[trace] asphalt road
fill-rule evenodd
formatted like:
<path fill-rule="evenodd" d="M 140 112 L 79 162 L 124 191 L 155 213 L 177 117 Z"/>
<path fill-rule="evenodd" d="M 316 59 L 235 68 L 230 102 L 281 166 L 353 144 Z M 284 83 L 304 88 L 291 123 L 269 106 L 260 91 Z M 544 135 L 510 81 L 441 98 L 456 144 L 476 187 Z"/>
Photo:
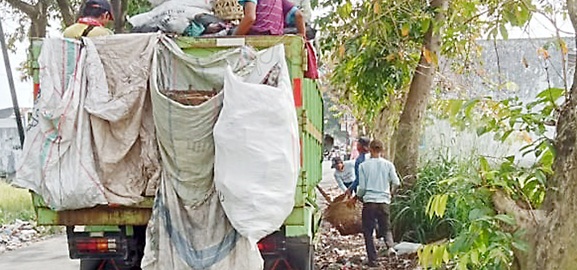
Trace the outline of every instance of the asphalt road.
<path fill-rule="evenodd" d="M 68 256 L 68 247 L 65 235 L 59 235 L 47 239 L 40 242 L 34 243 L 29 246 L 0 254 L 0 269 L 5 270 L 75 270 L 79 269 L 79 260 L 71 260 Z"/>
<path fill-rule="evenodd" d="M 0 270 L 33 270 L 37 269 L 42 270 L 75 270 L 79 269 L 79 260 L 73 260 L 69 259 L 67 241 L 65 235 L 58 235 L 39 242 L 34 243 L 29 246 L 13 251 L 6 252 L 0 255 Z M 334 189 L 336 185 L 332 176 L 332 171 L 330 167 L 330 162 L 326 161 L 323 164 L 323 180 L 320 185 L 324 190 Z M 319 193 L 319 206 L 324 207 L 326 202 Z"/>

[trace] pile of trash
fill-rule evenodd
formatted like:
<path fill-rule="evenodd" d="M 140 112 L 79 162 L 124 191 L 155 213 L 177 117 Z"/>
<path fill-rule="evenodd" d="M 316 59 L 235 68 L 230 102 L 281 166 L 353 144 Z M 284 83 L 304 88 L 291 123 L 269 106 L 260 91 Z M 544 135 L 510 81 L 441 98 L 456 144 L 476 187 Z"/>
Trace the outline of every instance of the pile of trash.
<path fill-rule="evenodd" d="M 236 0 L 149 0 L 154 7 L 151 11 L 143 13 L 131 17 L 127 20 L 132 26 L 131 32 L 136 33 L 147 33 L 160 31 L 164 33 L 170 33 L 185 36 L 198 36 L 211 37 L 232 35 L 243 16 L 242 9 Z M 315 38 L 316 32 L 307 22 L 306 33 L 307 40 L 311 40 Z M 291 0 L 306 14 L 310 13 L 310 5 L 300 6 L 300 0 Z M 285 28 L 284 34 L 297 34 L 296 27 L 289 26 Z M 235 10 L 237 14 L 230 15 L 231 12 L 223 13 L 223 2 L 225 2 L 226 8 L 230 10 Z M 229 7 L 234 4 L 233 8 Z"/>
<path fill-rule="evenodd" d="M 418 265 L 418 260 L 416 252 L 387 256 L 384 242 L 378 240 L 376 243 L 379 253 L 378 267 L 370 268 L 365 264 L 367 260 L 363 236 L 360 234 L 345 236 L 341 236 L 337 230 L 331 227 L 328 222 L 323 222 L 320 232 L 320 240 L 315 253 L 315 269 L 324 270 L 361 269 L 390 269 L 409 270 L 420 269 Z"/>
<path fill-rule="evenodd" d="M 378 266 L 371 268 L 366 265 L 367 259 L 363 235 L 360 233 L 342 236 L 338 229 L 333 226 L 327 221 L 323 221 L 319 230 L 319 242 L 316 247 L 315 256 L 315 269 L 324 270 L 341 270 L 364 269 L 389 269 L 410 270 L 421 269 L 418 265 L 417 251 L 421 246 L 420 244 L 403 242 L 397 244 L 393 247 L 397 253 L 396 255 L 388 255 L 385 243 L 381 240 L 374 240 L 379 254 Z M 337 197 L 341 192 L 337 186 L 330 182 L 330 186 L 326 184 L 322 189 L 325 194 L 318 196 L 320 205 L 326 208 L 329 204 L 326 198 L 333 197 Z"/>
<path fill-rule="evenodd" d="M 33 222 L 18 220 L 10 224 L 0 224 L 0 254 L 20 248 L 42 239 L 44 234 L 44 228 L 40 227 L 36 227 Z"/>

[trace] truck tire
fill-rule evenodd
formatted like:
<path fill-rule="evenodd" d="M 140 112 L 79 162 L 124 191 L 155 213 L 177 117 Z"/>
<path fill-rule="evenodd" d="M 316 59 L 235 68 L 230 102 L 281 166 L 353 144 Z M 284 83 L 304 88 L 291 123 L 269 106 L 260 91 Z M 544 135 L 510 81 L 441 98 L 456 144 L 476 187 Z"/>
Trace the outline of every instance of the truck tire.
<path fill-rule="evenodd" d="M 291 265 L 293 269 L 306 270 L 315 270 L 314 260 L 314 256 L 315 250 L 313 245 L 309 243 L 309 238 L 304 239 L 300 238 L 301 239 L 287 240 L 287 254 L 288 260 Z"/>

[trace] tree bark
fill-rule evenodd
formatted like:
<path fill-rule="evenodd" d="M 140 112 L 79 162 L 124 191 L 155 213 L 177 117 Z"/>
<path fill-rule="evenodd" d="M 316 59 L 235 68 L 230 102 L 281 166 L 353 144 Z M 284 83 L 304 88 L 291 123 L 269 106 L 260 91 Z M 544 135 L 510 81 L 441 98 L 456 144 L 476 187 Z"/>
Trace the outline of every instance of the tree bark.
<path fill-rule="evenodd" d="M 525 257 L 518 255 L 521 259 L 520 269 L 527 270 L 537 269 L 542 270 L 556 270 L 575 269 L 577 265 L 577 236 L 577 220 L 575 216 L 577 211 L 577 105 L 577 72 L 573 78 L 573 84 L 566 96 L 566 100 L 560 111 L 557 124 L 555 144 L 556 156 L 553 166 L 554 174 L 548 182 L 546 197 L 541 209 L 532 213 L 538 212 L 535 224 L 519 224 L 521 228 L 526 230 L 526 238 L 531 248 Z M 568 13 L 574 28 L 577 29 L 577 0 L 567 0 Z M 519 221 L 527 213 L 514 208 L 511 212 Z M 499 202 L 494 198 L 496 209 L 508 203 Z"/>
<path fill-rule="evenodd" d="M 112 0 L 111 5 L 113 9 L 114 17 L 114 27 L 115 33 L 124 33 L 125 31 L 126 18 L 128 6 L 128 0 Z"/>
<path fill-rule="evenodd" d="M 39 1 L 34 7 L 34 12 L 30 14 L 27 14 L 31 20 L 31 24 L 29 33 L 29 37 L 34 38 L 42 38 L 46 36 L 46 31 L 48 23 L 48 8 L 49 4 L 48 1 Z"/>
<path fill-rule="evenodd" d="M 49 1 L 45 0 L 40 0 L 34 5 L 29 4 L 25 2 L 18 0 L 5 0 L 12 8 L 17 9 L 25 14 L 31 19 L 31 23 L 28 35 L 33 38 L 36 37 L 46 37 L 46 30 L 48 23 L 48 12 Z"/>
<path fill-rule="evenodd" d="M 577 72 L 573 78 L 573 84 L 566 96 L 566 101 L 561 109 L 557 126 L 555 146 L 556 152 L 556 158 L 553 165 L 554 175 L 548 183 L 548 188 L 543 208 L 546 212 L 546 219 L 541 223 L 537 227 L 533 248 L 529 254 L 530 261 L 527 269 L 575 269 L 577 262 L 577 239 L 576 235 L 577 221 L 575 217 L 577 210 L 577 103 Z M 574 28 L 577 29 L 577 0 L 568 0 L 567 4 L 570 18 Z"/>
<path fill-rule="evenodd" d="M 395 144 L 396 143 L 394 137 L 400 115 L 396 112 L 399 112 L 403 106 L 403 103 L 406 98 L 406 92 L 404 89 L 403 91 L 399 90 L 400 94 L 397 96 L 391 96 L 388 103 L 379 113 L 376 117 L 374 124 L 374 137 L 381 140 L 384 144 L 385 148 L 382 154 L 384 158 L 394 162 Z"/>
<path fill-rule="evenodd" d="M 400 117 L 398 129 L 395 134 L 395 145 L 394 162 L 398 171 L 405 179 L 404 185 L 408 188 L 413 185 L 416 178 L 417 169 L 419 158 L 419 153 L 418 149 L 420 142 L 422 122 L 427 106 L 433 82 L 433 76 L 437 65 L 438 53 L 440 46 L 440 25 L 444 24 L 445 14 L 448 4 L 448 0 L 430 0 L 430 6 L 436 10 L 436 14 L 425 35 L 423 48 L 418 65 L 413 76 L 408 93 L 406 102 Z"/>
<path fill-rule="evenodd" d="M 65 26 L 69 26 L 75 23 L 75 14 L 72 8 L 71 4 L 69 0 L 56 0 L 59 9 L 62 17 L 63 22 Z"/>

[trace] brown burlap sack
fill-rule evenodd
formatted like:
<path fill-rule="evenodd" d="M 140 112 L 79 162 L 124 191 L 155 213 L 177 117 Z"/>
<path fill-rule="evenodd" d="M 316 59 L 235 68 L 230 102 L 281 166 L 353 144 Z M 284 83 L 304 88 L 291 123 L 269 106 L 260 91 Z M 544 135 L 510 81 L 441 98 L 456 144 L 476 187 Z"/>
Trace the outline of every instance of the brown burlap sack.
<path fill-rule="evenodd" d="M 350 235 L 360 233 L 362 233 L 362 203 L 355 198 L 352 198 L 344 194 L 342 194 L 334 199 L 328 206 L 324 212 L 324 219 L 337 229 L 341 235 Z"/>

